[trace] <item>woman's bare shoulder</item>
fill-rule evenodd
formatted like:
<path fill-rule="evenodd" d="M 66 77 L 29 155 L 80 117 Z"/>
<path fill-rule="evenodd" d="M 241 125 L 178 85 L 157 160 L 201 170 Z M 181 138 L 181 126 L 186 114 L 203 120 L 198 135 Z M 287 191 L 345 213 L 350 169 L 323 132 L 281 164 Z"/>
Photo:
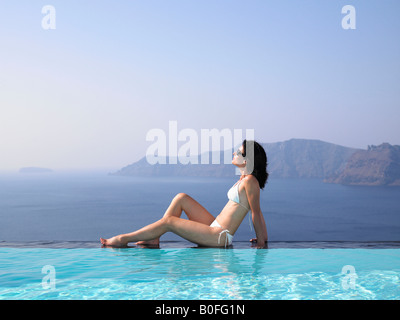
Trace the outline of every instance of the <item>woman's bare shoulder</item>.
<path fill-rule="evenodd" d="M 243 180 L 245 187 L 248 188 L 252 189 L 253 188 L 258 188 L 259 190 L 259 185 L 258 181 L 255 176 L 251 175 L 247 175 Z"/>

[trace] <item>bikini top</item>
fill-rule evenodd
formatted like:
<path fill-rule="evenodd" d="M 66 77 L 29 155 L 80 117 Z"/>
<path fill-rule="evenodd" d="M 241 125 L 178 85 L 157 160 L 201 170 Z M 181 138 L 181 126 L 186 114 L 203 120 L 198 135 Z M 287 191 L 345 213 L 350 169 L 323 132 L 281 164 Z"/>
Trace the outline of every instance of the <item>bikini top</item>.
<path fill-rule="evenodd" d="M 242 202 L 240 201 L 239 190 L 239 185 L 241 181 L 240 180 L 232 186 L 229 190 L 227 194 L 229 200 L 233 201 L 237 203 L 243 207 L 248 210 L 250 210 L 250 208 Z"/>

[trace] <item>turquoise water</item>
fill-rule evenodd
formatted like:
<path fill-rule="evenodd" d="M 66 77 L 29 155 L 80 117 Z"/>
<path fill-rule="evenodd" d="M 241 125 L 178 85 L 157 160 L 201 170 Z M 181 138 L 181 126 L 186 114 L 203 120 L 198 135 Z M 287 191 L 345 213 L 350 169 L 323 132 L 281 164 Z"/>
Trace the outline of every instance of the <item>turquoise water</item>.
<path fill-rule="evenodd" d="M 262 250 L 248 249 L 165 248 L 161 249 L 113 249 L 93 248 L 59 249 L 45 248 L 0 248 L 0 299 L 164 299 L 227 299 L 231 300 L 242 299 L 252 300 L 279 299 L 400 299 L 400 249 L 266 249 Z"/>

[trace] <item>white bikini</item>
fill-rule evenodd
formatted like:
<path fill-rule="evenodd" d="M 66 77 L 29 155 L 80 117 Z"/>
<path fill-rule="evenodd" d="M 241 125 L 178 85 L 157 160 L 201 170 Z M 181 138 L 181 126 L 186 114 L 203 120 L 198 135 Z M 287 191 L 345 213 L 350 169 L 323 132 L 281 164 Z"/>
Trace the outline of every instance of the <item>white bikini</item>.
<path fill-rule="evenodd" d="M 239 204 L 240 205 L 248 211 L 251 209 L 240 202 L 239 189 L 239 185 L 241 181 L 239 180 L 236 184 L 231 187 L 227 194 L 229 200 L 234 201 L 234 202 Z M 223 229 L 221 225 L 220 225 L 216 219 L 215 219 L 210 226 L 211 227 L 218 227 L 224 230 L 219 233 L 218 244 L 220 244 L 220 239 L 222 234 L 225 233 L 226 235 L 225 243 L 225 247 L 232 245 L 233 239 L 233 235 L 231 235 L 229 230 L 228 229 Z"/>
<path fill-rule="evenodd" d="M 240 179 L 236 184 L 231 187 L 227 194 L 228 195 L 228 199 L 237 203 L 249 211 L 250 209 L 249 207 L 240 202 L 239 190 L 239 186 L 241 181 Z"/>

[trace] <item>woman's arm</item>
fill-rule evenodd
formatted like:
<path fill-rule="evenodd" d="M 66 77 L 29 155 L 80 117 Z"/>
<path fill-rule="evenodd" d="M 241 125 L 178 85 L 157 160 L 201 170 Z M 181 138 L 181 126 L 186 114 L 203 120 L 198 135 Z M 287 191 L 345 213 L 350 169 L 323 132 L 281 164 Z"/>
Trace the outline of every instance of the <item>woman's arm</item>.
<path fill-rule="evenodd" d="M 257 247 L 264 247 L 266 242 L 268 241 L 267 229 L 263 215 L 261 211 L 260 204 L 260 188 L 258 182 L 254 176 L 249 176 L 245 184 L 245 188 L 250 207 L 252 214 L 252 219 L 257 239 Z"/>

